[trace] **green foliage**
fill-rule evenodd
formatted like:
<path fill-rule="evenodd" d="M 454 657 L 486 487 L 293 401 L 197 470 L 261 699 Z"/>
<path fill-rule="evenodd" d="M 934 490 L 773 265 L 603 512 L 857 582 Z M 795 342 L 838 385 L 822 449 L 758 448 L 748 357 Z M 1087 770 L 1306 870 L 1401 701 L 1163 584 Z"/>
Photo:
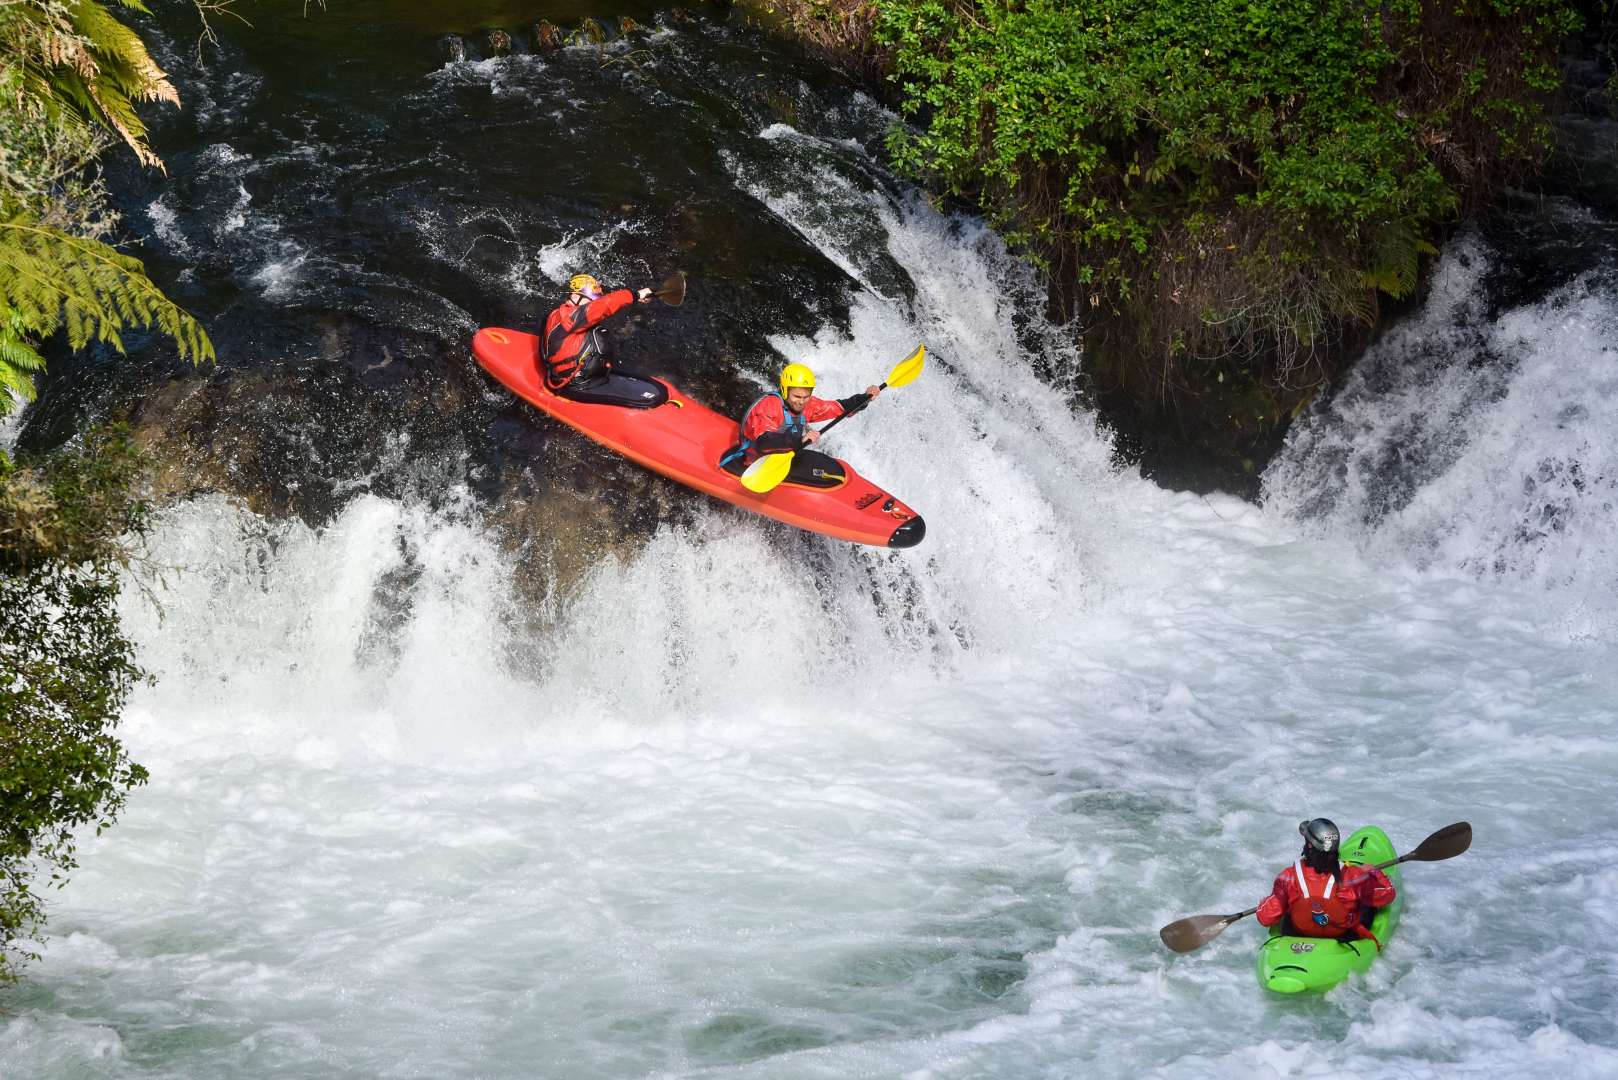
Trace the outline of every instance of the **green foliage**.
<path fill-rule="evenodd" d="M 96 164 L 97 157 L 110 143 L 106 135 L 94 127 L 42 120 L 40 114 L 8 109 L 0 112 L 0 204 L 29 207 L 41 216 L 41 224 L 80 236 L 103 238 L 111 232 L 117 220 L 108 205 L 106 191 Z"/>
<path fill-rule="evenodd" d="M 17 467 L 0 453 L 0 771 L 0 983 L 14 977 L 17 960 L 32 956 L 25 947 L 43 920 L 43 899 L 34 885 L 41 872 L 58 888 L 77 864 L 74 831 L 93 824 L 98 832 L 112 823 L 132 788 L 146 781 L 146 770 L 131 762 L 113 732 L 127 694 L 143 676 L 117 618 L 118 570 L 129 558 L 128 538 L 142 530 L 147 508 L 132 491 L 144 463 L 125 430 L 114 428 L 91 433 L 80 449 L 33 467 Z"/>
<path fill-rule="evenodd" d="M 901 165 L 954 193 L 977 198 L 1008 237 L 1053 265 L 1076 267 L 1063 289 L 1087 297 L 1096 321 L 1124 319 L 1149 366 L 1183 352 L 1226 353 L 1234 344 L 1306 352 L 1337 322 L 1374 313 L 1374 290 L 1406 295 L 1436 225 L 1549 147 L 1546 102 L 1558 85 L 1554 48 L 1578 21 L 1568 0 L 1092 0 L 874 0 L 876 41 L 890 49 L 903 112 L 920 124 L 896 130 L 890 147 Z"/>
<path fill-rule="evenodd" d="M 0 94 L 17 102 L 24 111 L 52 123 L 97 124 L 119 135 L 145 164 L 161 167 L 161 162 L 146 143 L 144 125 L 135 110 L 136 102 L 156 100 L 178 105 L 179 96 L 163 71 L 154 63 L 139 37 L 96 0 L 11 0 L 0 9 Z M 138 12 L 148 11 L 139 0 L 120 0 L 121 7 Z"/>
<path fill-rule="evenodd" d="M 0 95 L 8 104 L 0 120 L 0 416 L 34 395 L 34 377 L 44 368 L 36 343 L 64 328 L 74 349 L 98 340 L 123 352 L 123 332 L 130 327 L 155 328 L 175 340 L 182 355 L 199 361 L 213 358 L 213 345 L 193 318 L 167 299 L 146 275 L 141 263 L 102 242 L 116 222 L 94 163 L 110 132 L 123 140 L 145 164 L 162 166 L 147 144 L 135 104 L 146 99 L 178 104 L 177 93 L 134 33 L 94 0 L 12 0 L 0 3 Z M 136 0 L 120 0 L 126 9 L 145 11 Z"/>
<path fill-rule="evenodd" d="M 0 327 L 0 383 L 17 387 L 26 397 L 31 390 L 28 372 L 38 367 L 38 356 L 26 344 L 27 335 L 43 337 L 65 328 L 70 345 L 77 350 L 96 339 L 124 351 L 120 331 L 129 326 L 156 327 L 176 341 L 182 356 L 203 360 L 214 358 L 213 346 L 197 322 L 165 296 L 146 276 L 142 264 L 95 239 L 74 236 L 44 226 L 32 215 L 23 211 L 0 221 L 0 310 L 7 319 Z"/>
<path fill-rule="evenodd" d="M 59 886 L 76 864 L 74 830 L 107 827 L 145 771 L 129 761 L 113 732 L 121 707 L 141 673 L 117 619 L 118 570 L 128 557 L 126 538 L 141 531 L 146 507 L 131 492 L 143 464 L 124 431 L 92 433 L 78 451 L 35 466 L 17 467 L 0 452 L 0 982 L 10 978 L 45 915 L 36 874 Z M 0 0 L 0 308 L 0 416 L 34 393 L 33 379 L 44 367 L 37 343 L 61 331 L 75 350 L 97 340 L 121 351 L 129 328 L 155 329 L 175 340 L 183 357 L 212 359 L 214 349 L 199 325 L 150 282 L 141 263 L 103 242 L 115 223 L 95 160 L 116 136 L 145 164 L 160 167 L 135 106 L 145 100 L 178 104 L 178 96 L 135 33 L 94 0 Z M 120 0 L 125 9 L 145 11 L 136 0 Z"/>

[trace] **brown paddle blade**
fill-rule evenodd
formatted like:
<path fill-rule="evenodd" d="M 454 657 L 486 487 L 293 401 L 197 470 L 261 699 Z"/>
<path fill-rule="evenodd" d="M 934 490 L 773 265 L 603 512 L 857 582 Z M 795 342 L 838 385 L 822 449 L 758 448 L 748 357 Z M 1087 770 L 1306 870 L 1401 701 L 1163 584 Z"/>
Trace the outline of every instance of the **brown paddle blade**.
<path fill-rule="evenodd" d="M 1229 925 L 1255 912 L 1256 908 L 1243 912 L 1226 916 L 1208 915 L 1191 916 L 1166 925 L 1160 931 L 1161 940 L 1169 949 L 1177 953 L 1186 953 L 1199 948 L 1216 938 Z"/>
<path fill-rule="evenodd" d="M 1456 857 L 1469 849 L 1472 839 L 1472 828 L 1468 822 L 1458 822 L 1435 832 L 1422 841 L 1415 849 L 1394 861 L 1440 861 Z"/>
<path fill-rule="evenodd" d="M 653 295 L 667 305 L 673 307 L 681 306 L 685 297 L 686 283 L 684 271 L 678 271 L 667 278 L 658 288 L 654 290 Z"/>

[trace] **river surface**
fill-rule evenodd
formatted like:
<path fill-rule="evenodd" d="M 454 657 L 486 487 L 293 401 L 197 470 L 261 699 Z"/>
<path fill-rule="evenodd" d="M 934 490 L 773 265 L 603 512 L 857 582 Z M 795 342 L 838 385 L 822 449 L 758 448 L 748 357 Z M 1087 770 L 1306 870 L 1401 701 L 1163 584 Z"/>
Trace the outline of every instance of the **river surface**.
<path fill-rule="evenodd" d="M 1165 491 L 1116 466 L 1107 435 L 1080 403 L 1070 337 L 1043 324 L 1035 279 L 974 219 L 943 214 L 880 165 L 889 114 L 725 16 L 628 7 L 603 46 L 479 60 L 480 27 L 578 21 L 581 11 L 369 3 L 310 16 L 268 3 L 199 67 L 182 23 L 155 28 L 190 109 L 155 126 L 169 176 L 122 176 L 130 235 L 219 342 L 219 367 L 191 373 L 159 345 L 62 364 L 17 437 L 47 446 L 124 405 L 163 429 L 173 491 L 124 611 L 157 684 L 135 694 L 122 731 L 153 777 L 55 900 L 43 958 L 0 1001 L 0 1077 L 485 1077 L 942 1078 L 1618 1076 L 1618 842 L 1610 825 L 1618 760 L 1618 303 L 1608 216 L 1579 202 L 1542 198 L 1448 245 L 1426 303 L 1380 341 L 1341 392 L 1298 425 L 1258 504 Z M 684 307 L 637 309 L 617 330 L 620 359 L 738 412 L 786 357 L 810 363 L 833 395 L 864 387 L 924 340 L 931 365 L 827 441 L 928 519 L 922 546 L 892 553 L 804 535 L 655 479 L 532 413 L 479 373 L 465 346 L 478 325 L 534 325 L 576 269 L 634 284 L 689 273 Z M 1199 953 L 1170 955 L 1155 932 L 1172 918 L 1251 907 L 1297 851 L 1297 821 L 1382 824 L 1402 850 L 1456 819 L 1474 823 L 1474 849 L 1453 862 L 1407 866 L 1405 919 L 1374 970 L 1320 998 L 1269 997 L 1252 974 L 1260 929 L 1244 921 Z M 437 38 L 466 34 L 474 55 L 447 62 Z"/>

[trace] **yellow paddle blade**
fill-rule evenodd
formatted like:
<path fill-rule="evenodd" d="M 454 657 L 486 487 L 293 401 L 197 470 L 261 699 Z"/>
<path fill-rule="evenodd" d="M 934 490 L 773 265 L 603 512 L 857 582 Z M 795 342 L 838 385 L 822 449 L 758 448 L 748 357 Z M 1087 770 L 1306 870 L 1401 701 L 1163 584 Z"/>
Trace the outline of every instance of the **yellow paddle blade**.
<path fill-rule="evenodd" d="M 922 344 L 908 357 L 893 368 L 886 380 L 886 387 L 893 388 L 905 386 L 919 376 L 924 366 L 926 353 L 925 345 Z"/>
<path fill-rule="evenodd" d="M 750 465 L 741 476 L 741 482 L 747 489 L 756 493 L 765 493 L 777 486 L 784 480 L 790 470 L 794 454 L 789 452 L 764 455 Z"/>

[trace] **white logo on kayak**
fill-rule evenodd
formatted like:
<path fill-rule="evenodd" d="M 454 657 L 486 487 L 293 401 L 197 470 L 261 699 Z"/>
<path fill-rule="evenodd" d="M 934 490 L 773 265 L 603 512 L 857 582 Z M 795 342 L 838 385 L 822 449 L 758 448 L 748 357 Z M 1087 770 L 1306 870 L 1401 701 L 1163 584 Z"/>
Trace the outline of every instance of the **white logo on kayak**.
<path fill-rule="evenodd" d="M 1314 942 L 1300 942 L 1293 942 L 1290 947 L 1291 951 L 1298 954 L 1312 952 L 1315 947 Z"/>

